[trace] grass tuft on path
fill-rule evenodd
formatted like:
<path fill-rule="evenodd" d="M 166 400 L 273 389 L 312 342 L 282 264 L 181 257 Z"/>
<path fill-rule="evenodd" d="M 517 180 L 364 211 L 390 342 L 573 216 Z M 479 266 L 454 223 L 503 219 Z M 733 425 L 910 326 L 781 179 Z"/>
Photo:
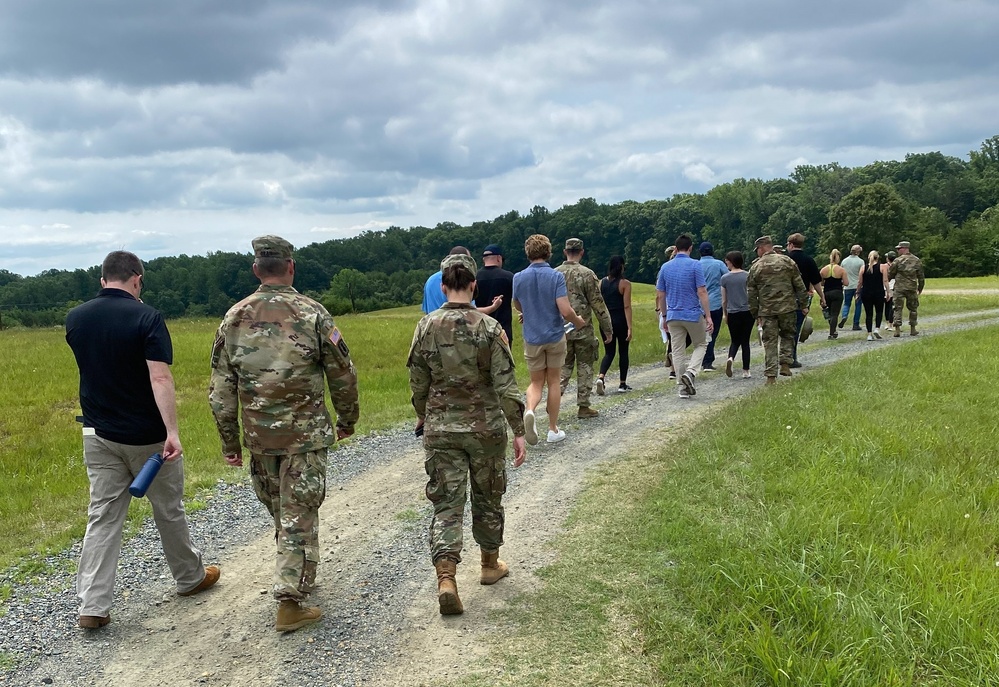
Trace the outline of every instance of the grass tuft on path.
<path fill-rule="evenodd" d="M 508 613 L 519 635 L 497 652 L 503 678 L 490 671 L 491 684 L 706 685 L 978 685 L 999 683 L 999 483 L 995 458 L 999 363 L 995 355 L 995 326 L 882 349 L 756 392 L 682 429 L 650 431 L 650 453 L 601 468 L 580 501 L 559 545 L 560 561 L 543 572 L 544 590 L 521 600 Z"/>

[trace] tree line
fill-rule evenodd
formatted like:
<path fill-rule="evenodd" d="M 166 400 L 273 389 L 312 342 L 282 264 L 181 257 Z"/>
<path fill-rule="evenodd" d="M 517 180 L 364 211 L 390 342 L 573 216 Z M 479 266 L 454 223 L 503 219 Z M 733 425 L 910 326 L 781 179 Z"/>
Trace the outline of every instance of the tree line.
<path fill-rule="evenodd" d="M 516 211 L 465 226 L 445 221 L 434 227 L 395 227 L 297 248 L 295 287 L 321 301 L 332 313 L 359 312 L 420 303 L 425 280 L 454 245 L 465 245 L 477 256 L 487 244 L 498 243 L 505 249 L 507 270 L 518 271 L 528 264 L 521 247 L 530 234 L 541 233 L 551 237 L 558 261 L 563 240 L 576 235 L 586 243 L 586 263 L 602 275 L 612 254 L 625 257 L 627 277 L 652 284 L 666 249 L 681 232 L 714 244 L 717 254 L 734 249 L 749 252 L 756 237 L 768 233 L 781 243 L 790 233 L 801 232 L 807 237 L 805 251 L 822 263 L 832 247 L 845 252 L 854 243 L 884 253 L 901 240 L 910 240 L 929 277 L 974 276 L 999 273 L 999 134 L 987 140 L 965 160 L 935 152 L 906 155 L 903 161 L 877 161 L 862 167 L 846 168 L 836 163 L 798 166 L 787 179 L 737 179 L 700 194 L 677 194 L 667 199 L 603 204 L 589 197 L 555 211 L 537 205 L 524 216 Z M 202 256 L 159 257 L 146 263 L 144 299 L 171 318 L 186 316 L 221 317 L 232 304 L 256 289 L 250 253 L 217 252 Z M 69 308 L 95 296 L 101 269 L 97 266 L 83 270 L 49 270 L 28 278 L 0 269 L 0 317 L 2 326 L 59 326 Z"/>

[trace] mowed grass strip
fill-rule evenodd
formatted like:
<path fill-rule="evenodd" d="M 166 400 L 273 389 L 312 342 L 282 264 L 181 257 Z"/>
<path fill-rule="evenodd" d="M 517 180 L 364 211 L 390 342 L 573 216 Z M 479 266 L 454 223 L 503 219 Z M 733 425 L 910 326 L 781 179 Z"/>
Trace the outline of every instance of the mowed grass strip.
<path fill-rule="evenodd" d="M 559 562 L 543 571 L 544 588 L 520 600 L 507 614 L 514 631 L 472 684 L 535 685 L 974 685 L 999 684 L 999 467 L 996 462 L 999 362 L 995 355 L 996 326 L 885 348 L 755 393 L 684 427 L 651 432 L 649 453 L 598 470 L 558 544 Z"/>

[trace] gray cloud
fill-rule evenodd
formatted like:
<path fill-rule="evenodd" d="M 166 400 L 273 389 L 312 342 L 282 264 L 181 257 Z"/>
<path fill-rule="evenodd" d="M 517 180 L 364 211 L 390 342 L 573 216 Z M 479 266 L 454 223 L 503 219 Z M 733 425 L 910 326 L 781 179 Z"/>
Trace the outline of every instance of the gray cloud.
<path fill-rule="evenodd" d="M 143 230 L 160 239 L 148 249 L 190 253 L 236 246 L 259 228 L 287 231 L 301 243 L 372 227 L 478 220 L 540 204 L 555 208 L 588 195 L 606 203 L 703 190 L 732 178 L 784 176 L 796 161 L 860 164 L 930 149 L 961 156 L 996 132 L 999 76 L 999 4 L 984 0 L 943 4 L 920 0 L 853 0 L 823 5 L 777 0 L 756 2 L 653 0 L 456 3 L 413 0 L 284 1 L 139 3 L 12 0 L 0 9 L 0 234 L 31 234 L 46 226 L 65 225 L 37 256 L 38 243 L 0 250 L 0 265 L 64 266 L 83 255 L 73 236 L 92 236 L 96 256 L 104 240 L 131 241 Z"/>

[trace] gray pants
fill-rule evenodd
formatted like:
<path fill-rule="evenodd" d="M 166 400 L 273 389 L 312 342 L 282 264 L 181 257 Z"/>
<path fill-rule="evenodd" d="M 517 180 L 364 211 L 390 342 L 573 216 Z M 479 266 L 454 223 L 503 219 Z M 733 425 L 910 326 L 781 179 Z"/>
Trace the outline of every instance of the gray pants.
<path fill-rule="evenodd" d="M 131 498 L 127 489 L 150 455 L 162 450 L 162 444 L 135 446 L 120 444 L 92 435 L 84 437 L 84 458 L 90 483 L 90 499 L 87 528 L 83 543 L 77 578 L 77 594 L 80 601 L 80 615 L 107 616 L 110 612 L 123 527 Z M 205 572 L 200 551 L 193 547 L 182 501 L 184 480 L 182 459 L 165 463 L 145 494 L 152 506 L 155 524 L 159 532 L 165 557 L 179 592 L 190 591 L 203 581 Z"/>

